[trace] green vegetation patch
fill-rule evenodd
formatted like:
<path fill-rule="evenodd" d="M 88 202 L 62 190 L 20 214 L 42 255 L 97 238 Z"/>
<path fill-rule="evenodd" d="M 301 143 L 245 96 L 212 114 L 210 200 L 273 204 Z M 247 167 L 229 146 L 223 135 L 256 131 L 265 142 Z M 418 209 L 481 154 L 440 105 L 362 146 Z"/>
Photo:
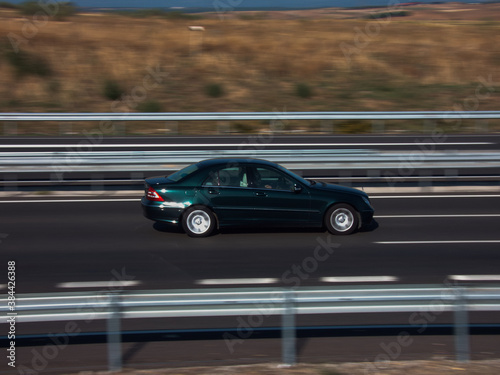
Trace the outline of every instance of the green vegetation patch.
<path fill-rule="evenodd" d="M 77 12 L 77 8 L 73 3 L 69 2 L 59 2 L 56 7 L 53 16 L 55 20 L 61 21 L 66 19 L 67 17 L 75 15 Z M 36 1 L 28 1 L 23 3 L 22 3 L 17 7 L 23 15 L 29 16 L 33 16 L 40 13 L 45 11 L 41 6 L 44 2 Z"/>
<path fill-rule="evenodd" d="M 313 91 L 309 84 L 303 83 L 297 83 L 295 89 L 296 95 L 301 98 L 309 98 L 313 96 Z"/>
<path fill-rule="evenodd" d="M 0 2 L 0 8 L 9 9 L 17 9 L 19 8 L 18 5 L 7 2 Z"/>
<path fill-rule="evenodd" d="M 393 11 L 391 12 L 387 12 L 371 14 L 370 14 L 364 17 L 367 19 L 380 19 L 384 18 L 401 17 L 410 16 L 412 12 L 406 11 Z"/>
<path fill-rule="evenodd" d="M 33 75 L 43 77 L 47 77 L 51 76 L 53 72 L 51 67 L 48 61 L 43 57 L 33 53 L 21 50 L 17 51 L 17 52 L 10 48 L 8 48 L 4 53 L 5 58 L 8 62 L 15 70 L 17 77 L 23 77 L 29 75 Z"/>
<path fill-rule="evenodd" d="M 163 111 L 161 103 L 155 100 L 147 100 L 137 104 L 136 109 L 137 111 L 145 113 L 154 113 L 161 112 Z"/>
<path fill-rule="evenodd" d="M 189 14 L 179 11 L 168 11 L 158 8 L 151 9 L 145 9 L 129 11 L 118 11 L 119 14 L 130 17 L 139 18 L 159 17 L 171 20 L 198 20 L 204 18 L 201 15 Z"/>
<path fill-rule="evenodd" d="M 116 100 L 120 99 L 123 95 L 124 91 L 118 82 L 112 79 L 108 79 L 104 82 L 103 87 L 103 94 L 107 99 L 112 100 Z"/>
<path fill-rule="evenodd" d="M 205 91 L 206 95 L 213 98 L 217 98 L 221 97 L 225 95 L 225 90 L 223 85 L 219 83 L 210 83 L 205 86 Z"/>

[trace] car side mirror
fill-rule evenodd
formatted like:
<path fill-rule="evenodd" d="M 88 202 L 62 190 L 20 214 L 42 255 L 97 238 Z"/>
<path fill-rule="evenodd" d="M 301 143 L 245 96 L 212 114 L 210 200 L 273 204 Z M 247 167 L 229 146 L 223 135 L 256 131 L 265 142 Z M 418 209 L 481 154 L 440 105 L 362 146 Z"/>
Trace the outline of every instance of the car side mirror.
<path fill-rule="evenodd" d="M 293 192 L 296 193 L 300 193 L 302 191 L 302 187 L 298 184 L 294 184 L 293 188 L 292 189 Z"/>

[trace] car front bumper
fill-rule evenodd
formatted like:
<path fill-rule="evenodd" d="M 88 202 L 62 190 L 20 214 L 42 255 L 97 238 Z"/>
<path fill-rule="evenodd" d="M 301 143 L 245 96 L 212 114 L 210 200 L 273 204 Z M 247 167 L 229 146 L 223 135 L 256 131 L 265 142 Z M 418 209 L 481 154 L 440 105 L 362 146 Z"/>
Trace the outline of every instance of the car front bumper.
<path fill-rule="evenodd" d="M 374 210 L 373 209 L 371 210 L 366 210 L 359 212 L 360 216 L 360 227 L 364 227 L 368 226 L 372 223 L 374 214 Z"/>

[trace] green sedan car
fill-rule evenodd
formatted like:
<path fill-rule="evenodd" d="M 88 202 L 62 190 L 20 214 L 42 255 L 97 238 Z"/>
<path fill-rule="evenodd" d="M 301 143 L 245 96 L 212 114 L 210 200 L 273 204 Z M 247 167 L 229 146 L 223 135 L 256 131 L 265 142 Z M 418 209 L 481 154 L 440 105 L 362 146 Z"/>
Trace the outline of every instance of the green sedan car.
<path fill-rule="evenodd" d="M 371 222 L 374 212 L 366 192 L 354 189 L 305 179 L 274 163 L 268 161 L 255 159 L 234 159 L 221 158 L 201 161 L 165 177 L 153 177 L 145 180 L 145 194 L 141 201 L 144 215 L 153 221 L 179 224 L 190 237 L 204 237 L 210 235 L 217 228 L 231 225 L 266 227 L 275 226 L 326 227 L 328 231 L 334 234 L 350 234 Z"/>

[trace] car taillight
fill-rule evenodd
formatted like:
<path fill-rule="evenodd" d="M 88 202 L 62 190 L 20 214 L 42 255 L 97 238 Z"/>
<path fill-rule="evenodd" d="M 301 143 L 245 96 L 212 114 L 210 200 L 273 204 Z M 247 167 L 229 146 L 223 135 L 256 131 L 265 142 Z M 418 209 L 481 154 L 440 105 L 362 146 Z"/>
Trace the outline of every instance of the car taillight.
<path fill-rule="evenodd" d="M 149 187 L 146 194 L 146 198 L 151 201 L 164 201 L 164 199 L 151 187 Z"/>

